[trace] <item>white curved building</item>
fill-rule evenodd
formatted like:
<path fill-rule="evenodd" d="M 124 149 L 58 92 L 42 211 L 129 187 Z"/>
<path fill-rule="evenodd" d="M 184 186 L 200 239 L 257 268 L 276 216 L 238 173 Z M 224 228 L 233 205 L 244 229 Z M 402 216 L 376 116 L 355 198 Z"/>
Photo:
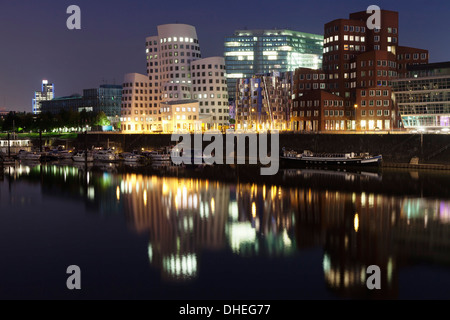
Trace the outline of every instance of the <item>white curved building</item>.
<path fill-rule="evenodd" d="M 152 103 L 149 98 L 153 92 L 150 81 L 146 75 L 135 73 L 129 73 L 124 76 L 122 96 L 121 121 L 121 131 L 128 133 L 142 133 L 151 131 L 158 127 L 158 110 L 154 109 Z"/>
<path fill-rule="evenodd" d="M 212 128 L 218 129 L 228 124 L 228 95 L 226 84 L 225 64 L 223 57 L 213 57 L 201 60 L 201 52 L 195 27 L 185 24 L 165 24 L 157 26 L 158 34 L 146 38 L 146 47 L 147 73 L 146 80 L 143 79 L 144 75 L 136 74 L 126 74 L 124 82 L 124 96 L 122 130 L 126 133 L 147 133 L 163 131 L 163 108 L 168 102 L 175 101 L 198 100 L 204 114 L 199 116 L 206 121 L 202 127 L 206 130 Z M 132 87 L 130 83 L 142 83 L 144 87 Z M 148 93 L 146 98 L 142 96 L 141 90 Z M 125 86 L 126 82 L 130 86 Z"/>
<path fill-rule="evenodd" d="M 226 77 L 225 66 L 225 61 L 223 57 L 209 57 L 191 62 L 192 88 L 192 94 L 194 99 L 199 101 L 200 117 L 205 120 L 204 130 L 213 129 L 220 130 L 228 125 L 229 110 L 228 103 L 228 97 Z"/>

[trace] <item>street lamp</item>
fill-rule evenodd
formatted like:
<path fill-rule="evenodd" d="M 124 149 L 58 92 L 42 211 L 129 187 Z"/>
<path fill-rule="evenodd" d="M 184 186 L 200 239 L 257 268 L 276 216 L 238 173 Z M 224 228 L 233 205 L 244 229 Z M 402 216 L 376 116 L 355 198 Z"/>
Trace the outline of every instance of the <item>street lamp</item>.
<path fill-rule="evenodd" d="M 358 104 L 354 104 L 355 114 L 355 131 L 359 130 L 358 129 L 357 120 L 357 112 Z"/>

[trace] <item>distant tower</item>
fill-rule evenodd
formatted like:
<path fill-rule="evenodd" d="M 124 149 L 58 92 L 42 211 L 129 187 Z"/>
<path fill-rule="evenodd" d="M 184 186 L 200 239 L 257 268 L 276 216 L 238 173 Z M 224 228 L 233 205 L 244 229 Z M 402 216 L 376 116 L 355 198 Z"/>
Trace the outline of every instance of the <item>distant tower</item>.
<path fill-rule="evenodd" d="M 41 101 L 52 100 L 54 97 L 54 84 L 50 82 L 49 84 L 47 80 L 42 80 L 42 86 L 41 91 L 35 91 L 35 96 L 33 100 L 32 101 L 32 110 L 33 114 L 40 114 L 41 112 Z"/>

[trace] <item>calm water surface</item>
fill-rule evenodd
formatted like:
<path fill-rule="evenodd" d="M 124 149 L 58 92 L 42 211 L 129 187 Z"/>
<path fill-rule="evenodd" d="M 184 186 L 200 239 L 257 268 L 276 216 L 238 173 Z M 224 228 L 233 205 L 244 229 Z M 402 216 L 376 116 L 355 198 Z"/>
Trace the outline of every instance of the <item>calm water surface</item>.
<path fill-rule="evenodd" d="M 450 173 L 426 171 L 343 172 L 309 169 L 282 170 L 274 177 L 259 177 L 259 170 L 252 167 L 212 167 L 201 170 L 175 169 L 161 170 L 145 167 L 128 167 L 109 164 L 87 167 L 61 163 L 39 165 L 22 163 L 14 168 L 6 167 L 0 179 L 0 299 L 279 299 L 288 300 L 311 299 L 450 299 Z M 72 264 L 81 268 L 81 290 L 67 290 L 67 268 Z M 369 290 L 366 285 L 369 265 L 379 265 L 381 273 L 381 290 Z"/>

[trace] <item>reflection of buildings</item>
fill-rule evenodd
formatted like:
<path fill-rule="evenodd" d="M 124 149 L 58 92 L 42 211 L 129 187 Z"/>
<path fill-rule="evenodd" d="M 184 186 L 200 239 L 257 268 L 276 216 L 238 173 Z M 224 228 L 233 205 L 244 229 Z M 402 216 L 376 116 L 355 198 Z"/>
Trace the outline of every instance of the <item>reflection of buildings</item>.
<path fill-rule="evenodd" d="M 325 281 L 330 289 L 345 297 L 356 298 L 395 298 L 398 294 L 398 274 L 402 267 L 417 261 L 429 261 L 449 264 L 448 254 L 450 250 L 450 219 L 449 202 L 433 201 L 421 198 L 408 199 L 363 192 L 356 193 L 326 190 L 298 189 L 291 195 L 292 203 L 298 204 L 298 216 L 296 222 L 296 239 L 298 247 L 324 245 L 323 269 Z M 366 286 L 367 275 L 366 270 L 369 265 L 378 265 L 381 270 L 381 290 L 369 290 Z"/>
<path fill-rule="evenodd" d="M 88 210 L 95 210 L 104 215 L 118 214 L 121 210 L 121 206 L 115 199 L 115 190 L 113 187 L 114 178 L 112 174 L 107 172 L 93 172 L 92 169 L 100 169 L 91 165 L 87 171 L 83 164 L 78 164 L 78 166 L 74 166 L 62 163 L 58 164 L 51 164 L 27 163 L 25 162 L 15 167 L 8 167 L 7 173 L 12 180 L 23 179 L 41 183 L 42 187 L 42 194 L 49 196 L 57 196 L 63 198 L 72 199 L 78 201 L 83 200 Z M 105 166 L 102 170 L 106 170 Z"/>
<path fill-rule="evenodd" d="M 199 252 L 204 249 L 216 250 L 225 249 L 228 243 L 234 253 L 245 256 L 264 254 L 273 255 L 292 252 L 292 235 L 290 231 L 293 224 L 293 214 L 289 206 L 289 200 L 285 197 L 281 188 L 252 185 L 240 185 L 237 190 L 232 186 L 206 180 L 147 177 L 133 174 L 124 175 L 117 190 L 117 197 L 124 201 L 125 213 L 135 229 L 138 233 L 149 232 L 150 237 L 149 250 L 149 257 L 152 264 L 162 269 L 163 277 L 170 280 L 188 280 L 197 277 Z"/>
<path fill-rule="evenodd" d="M 133 174 L 124 176 L 120 184 L 120 192 L 124 202 L 125 212 L 136 231 L 140 233 L 148 231 L 150 236 L 149 251 L 149 257 L 152 264 L 162 269 L 164 278 L 172 280 L 187 280 L 196 277 L 198 266 L 198 252 L 202 249 L 221 249 L 225 244 L 225 224 L 227 215 L 229 192 L 223 185 L 203 180 L 148 177 Z"/>
<path fill-rule="evenodd" d="M 278 186 L 271 186 L 252 184 L 240 184 L 237 186 L 236 199 L 230 200 L 230 214 L 228 226 L 228 235 L 231 249 L 236 253 L 246 256 L 266 254 L 271 256 L 276 255 L 293 253 L 295 249 L 292 230 L 295 211 L 293 210 L 288 196 L 289 190 Z M 247 223 L 251 220 L 251 224 Z"/>
<path fill-rule="evenodd" d="M 401 258 L 407 260 L 424 260 L 441 263 L 450 264 L 450 202 L 431 199 L 405 199 L 402 203 L 400 215 L 395 227 L 394 238 L 397 249 Z"/>
<path fill-rule="evenodd" d="M 209 180 L 182 178 L 170 178 L 132 174 L 117 175 L 67 166 L 39 165 L 35 167 L 20 166 L 9 172 L 8 180 L 24 178 L 41 184 L 45 194 L 82 199 L 91 206 L 105 214 L 124 212 L 134 231 L 141 234 L 149 233 L 148 257 L 152 266 L 161 270 L 163 279 L 174 281 L 196 279 L 200 271 L 201 251 L 230 251 L 244 258 L 267 256 L 284 256 L 296 253 L 298 249 L 323 248 L 322 268 L 327 287 L 338 296 L 353 298 L 396 298 L 398 294 L 399 275 L 403 268 L 419 262 L 429 262 L 445 266 L 449 266 L 450 238 L 450 200 L 438 200 L 425 198 L 383 195 L 367 191 L 345 189 L 350 185 L 357 189 L 362 180 L 356 179 L 341 183 L 340 189 L 318 189 L 318 175 L 308 171 L 311 187 L 288 187 L 276 185 L 260 185 L 253 183 L 226 184 Z M 381 270 L 381 290 L 368 290 L 366 286 L 367 277 L 366 270 L 369 265 L 378 265 Z M 334 175 L 335 182 L 345 181 L 350 175 Z"/>

